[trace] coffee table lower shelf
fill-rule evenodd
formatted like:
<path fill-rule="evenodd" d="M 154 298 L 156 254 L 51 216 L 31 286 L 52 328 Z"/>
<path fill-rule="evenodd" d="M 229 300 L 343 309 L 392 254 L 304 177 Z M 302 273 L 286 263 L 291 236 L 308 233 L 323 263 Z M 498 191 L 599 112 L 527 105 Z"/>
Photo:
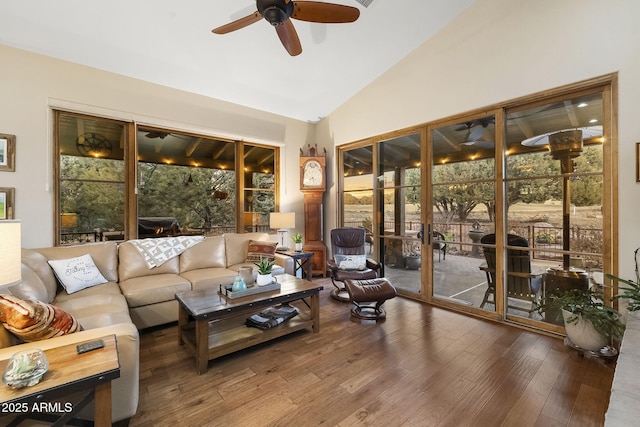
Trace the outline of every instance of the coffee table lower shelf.
<path fill-rule="evenodd" d="M 232 318 L 228 319 L 208 322 L 208 346 L 207 361 L 259 344 L 305 329 L 311 328 L 314 323 L 310 320 L 305 320 L 301 318 L 293 318 L 275 327 L 266 330 L 262 330 L 252 327 L 248 327 L 242 322 L 243 318 Z M 182 328 L 183 343 L 192 353 L 196 354 L 196 330 L 195 323 L 190 323 Z"/>

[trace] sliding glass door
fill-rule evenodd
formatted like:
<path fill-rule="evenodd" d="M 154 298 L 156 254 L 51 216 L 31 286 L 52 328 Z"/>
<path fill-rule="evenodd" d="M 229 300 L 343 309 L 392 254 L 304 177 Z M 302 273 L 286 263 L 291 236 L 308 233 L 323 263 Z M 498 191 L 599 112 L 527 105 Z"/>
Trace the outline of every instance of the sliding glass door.
<path fill-rule="evenodd" d="M 385 266 L 385 276 L 391 280 L 399 291 L 413 294 L 422 293 L 423 231 L 422 162 L 423 132 L 416 132 L 381 141 L 376 144 L 377 152 L 377 201 L 378 235 L 383 254 L 382 258 Z"/>
<path fill-rule="evenodd" d="M 495 268 L 488 268 L 482 245 L 482 236 L 495 233 L 497 200 L 496 183 L 496 115 L 473 117 L 466 120 L 434 128 L 430 133 L 431 157 L 431 221 L 428 228 L 433 259 L 431 295 L 434 300 L 496 312 L 494 282 Z"/>

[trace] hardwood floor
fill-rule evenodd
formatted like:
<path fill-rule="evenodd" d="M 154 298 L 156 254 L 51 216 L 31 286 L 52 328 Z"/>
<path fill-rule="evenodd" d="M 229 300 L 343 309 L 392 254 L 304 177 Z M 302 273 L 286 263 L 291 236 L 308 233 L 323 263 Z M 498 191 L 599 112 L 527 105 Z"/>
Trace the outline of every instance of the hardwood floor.
<path fill-rule="evenodd" d="M 332 285 L 329 279 L 318 279 L 326 286 L 321 295 L 321 330 L 319 334 L 301 332 L 211 361 L 205 375 L 197 375 L 194 361 L 178 343 L 176 325 L 141 333 L 140 400 L 137 414 L 131 420 L 130 426 L 342 426 L 359 425 L 382 426 L 601 426 L 604 420 L 615 363 L 583 357 L 563 345 L 561 340 L 447 311 L 400 298 L 385 302 L 388 320 L 375 324 L 350 320 L 349 305 L 331 300 L 328 293 Z"/>

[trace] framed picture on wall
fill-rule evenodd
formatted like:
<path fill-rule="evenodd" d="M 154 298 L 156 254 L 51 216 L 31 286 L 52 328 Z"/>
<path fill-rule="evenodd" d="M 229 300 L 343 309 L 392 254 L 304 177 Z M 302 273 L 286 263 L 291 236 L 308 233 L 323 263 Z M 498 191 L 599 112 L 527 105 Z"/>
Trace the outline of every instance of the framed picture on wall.
<path fill-rule="evenodd" d="M 11 172 L 15 171 L 15 142 L 16 140 L 15 135 L 3 134 L 0 133 L 0 171 L 7 171 Z"/>
<path fill-rule="evenodd" d="M 15 193 L 15 189 L 6 187 L 4 188 L 0 187 L 0 220 L 14 219 L 14 207 Z"/>

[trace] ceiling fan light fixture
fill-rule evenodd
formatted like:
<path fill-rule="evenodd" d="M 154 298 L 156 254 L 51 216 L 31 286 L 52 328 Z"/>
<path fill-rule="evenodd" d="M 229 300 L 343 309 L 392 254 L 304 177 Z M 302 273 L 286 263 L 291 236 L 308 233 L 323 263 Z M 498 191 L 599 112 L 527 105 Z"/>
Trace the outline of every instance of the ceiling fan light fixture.
<path fill-rule="evenodd" d="M 258 11 L 264 18 L 267 21 L 273 26 L 279 25 L 289 19 L 294 10 L 294 6 L 293 2 L 285 2 L 282 0 L 267 0 L 263 1 L 258 1 L 257 4 Z"/>

